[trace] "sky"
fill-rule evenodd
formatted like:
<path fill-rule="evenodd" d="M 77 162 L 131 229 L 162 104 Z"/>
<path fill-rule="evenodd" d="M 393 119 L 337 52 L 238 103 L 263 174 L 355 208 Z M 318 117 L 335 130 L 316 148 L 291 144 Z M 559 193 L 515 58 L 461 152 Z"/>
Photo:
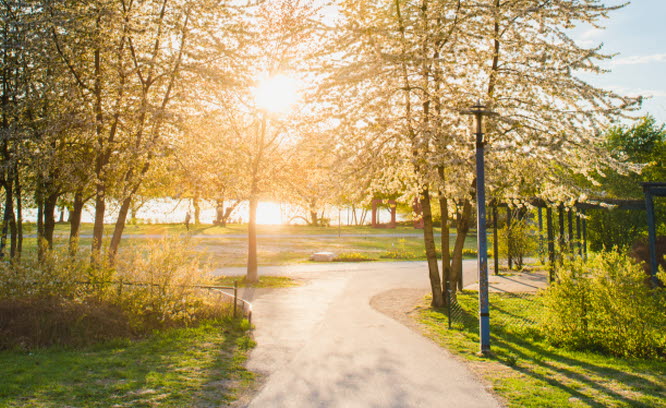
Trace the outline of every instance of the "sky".
<path fill-rule="evenodd" d="M 604 22 L 606 30 L 586 29 L 580 28 L 574 37 L 578 39 L 582 45 L 589 46 L 603 44 L 602 51 L 607 54 L 619 54 L 603 66 L 612 72 L 600 76 L 582 77 L 594 85 L 615 91 L 625 96 L 652 96 L 644 102 L 641 114 L 652 114 L 660 124 L 666 122 L 666 0 L 632 0 L 626 7 L 611 13 L 610 18 Z M 614 0 L 605 3 L 614 5 L 623 3 L 622 1 Z"/>

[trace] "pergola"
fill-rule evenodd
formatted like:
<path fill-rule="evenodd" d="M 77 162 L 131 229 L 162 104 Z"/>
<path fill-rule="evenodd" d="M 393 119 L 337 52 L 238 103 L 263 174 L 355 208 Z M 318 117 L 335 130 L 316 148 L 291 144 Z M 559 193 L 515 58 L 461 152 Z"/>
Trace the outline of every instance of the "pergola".
<path fill-rule="evenodd" d="M 666 197 L 666 182 L 650 182 L 642 184 L 645 197 L 645 207 L 647 211 L 648 233 L 649 257 L 650 262 L 651 278 L 654 285 L 659 285 L 659 282 L 656 276 L 658 266 L 657 262 L 656 239 L 656 228 L 654 208 L 654 197 Z"/>
<path fill-rule="evenodd" d="M 580 256 L 584 256 L 587 249 L 587 227 L 585 218 L 577 217 L 574 224 L 572 209 L 576 209 L 581 214 L 585 214 L 585 210 L 604 208 L 611 206 L 622 209 L 633 210 L 646 210 L 647 197 L 646 201 L 636 200 L 605 199 L 601 201 L 591 201 L 583 203 L 576 203 L 572 206 L 568 207 L 562 204 L 558 204 L 535 198 L 528 203 L 538 209 L 538 215 L 539 231 L 543 231 L 544 227 L 542 209 L 546 208 L 546 236 L 548 257 L 550 266 L 549 281 L 553 282 L 555 272 L 554 267 L 556 263 L 554 218 L 553 211 L 557 211 L 559 232 L 557 241 L 562 249 L 566 246 L 565 236 L 568 235 L 568 244 L 571 251 L 577 250 Z M 506 203 L 491 202 L 494 235 L 494 255 L 498 252 L 497 225 L 497 208 L 507 208 L 507 214 L 510 222 L 510 212 Z M 666 195 L 666 183 L 647 183 L 661 185 L 661 196 Z M 498 256 L 494 256 L 494 263 L 495 275 L 499 270 Z M 653 245 L 650 249 L 651 256 L 656 260 L 653 237 Z M 573 238 L 575 233 L 578 248 L 574 248 Z M 652 210 L 652 230 L 654 236 L 654 214 Z M 654 266 L 653 271 L 657 271 Z M 653 272 L 654 280 L 656 278 Z"/>

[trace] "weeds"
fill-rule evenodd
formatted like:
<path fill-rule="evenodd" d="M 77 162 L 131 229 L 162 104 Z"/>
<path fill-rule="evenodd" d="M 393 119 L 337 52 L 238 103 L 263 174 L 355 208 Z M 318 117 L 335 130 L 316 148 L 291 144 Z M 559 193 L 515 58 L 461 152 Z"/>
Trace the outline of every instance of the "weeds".
<path fill-rule="evenodd" d="M 208 283 L 207 271 L 196 261 L 187 245 L 176 239 L 162 239 L 134 249 L 125 254 L 114 269 L 100 261 L 94 265 L 61 251 L 50 251 L 41 263 L 28 262 L 0 264 L 0 349 L 41 347 L 55 344 L 81 346 L 115 338 L 143 336 L 157 329 L 192 326 L 204 320 L 230 315 L 231 307 L 212 294 L 195 286 Z"/>

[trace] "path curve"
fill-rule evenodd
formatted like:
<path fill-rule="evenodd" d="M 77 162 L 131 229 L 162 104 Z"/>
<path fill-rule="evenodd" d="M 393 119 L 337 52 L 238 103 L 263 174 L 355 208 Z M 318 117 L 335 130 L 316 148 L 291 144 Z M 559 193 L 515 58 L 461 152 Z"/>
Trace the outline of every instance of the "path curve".
<path fill-rule="evenodd" d="M 289 275 L 306 281 L 299 287 L 275 290 L 249 289 L 241 295 L 253 303 L 256 347 L 251 353 L 247 368 L 265 375 L 265 382 L 251 400 L 241 405 L 254 408 L 275 407 L 393 407 L 499 407 L 499 403 L 465 366 L 447 352 L 409 328 L 372 308 L 369 302 L 373 297 L 388 290 L 399 288 L 421 289 L 426 294 L 429 286 L 424 262 L 389 262 L 373 264 L 338 264 L 290 266 L 260 268 L 260 274 Z M 475 261 L 464 261 L 467 283 L 474 276 Z M 226 268 L 217 272 L 228 275 L 236 273 L 233 269 Z"/>

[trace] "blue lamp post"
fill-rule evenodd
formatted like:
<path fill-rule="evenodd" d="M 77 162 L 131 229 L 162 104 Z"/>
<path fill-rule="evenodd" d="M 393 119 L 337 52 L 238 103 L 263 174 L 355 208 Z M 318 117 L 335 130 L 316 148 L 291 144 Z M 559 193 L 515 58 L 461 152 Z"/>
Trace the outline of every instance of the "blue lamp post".
<path fill-rule="evenodd" d="M 485 144 L 482 121 L 484 116 L 497 116 L 497 113 L 487 110 L 485 106 L 479 102 L 469 110 L 461 111 L 462 114 L 474 116 L 475 120 L 476 152 L 476 181 L 477 215 L 477 236 L 479 285 L 479 309 L 480 351 L 483 354 L 490 352 L 490 322 L 489 315 L 488 282 L 487 247 L 485 193 L 484 164 L 484 146 Z"/>

